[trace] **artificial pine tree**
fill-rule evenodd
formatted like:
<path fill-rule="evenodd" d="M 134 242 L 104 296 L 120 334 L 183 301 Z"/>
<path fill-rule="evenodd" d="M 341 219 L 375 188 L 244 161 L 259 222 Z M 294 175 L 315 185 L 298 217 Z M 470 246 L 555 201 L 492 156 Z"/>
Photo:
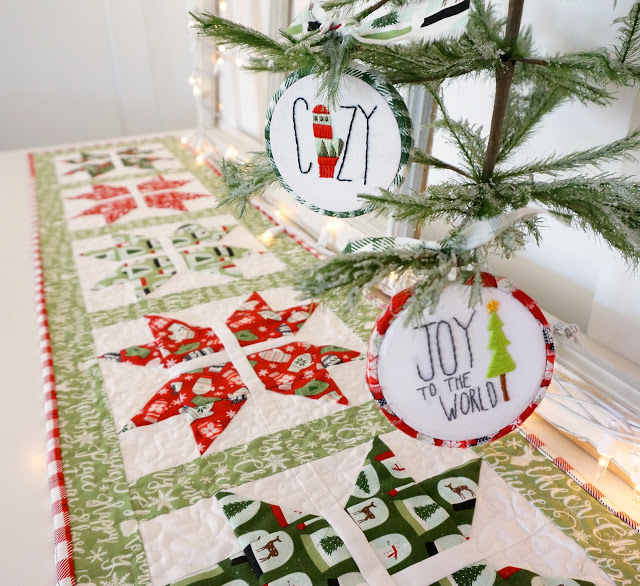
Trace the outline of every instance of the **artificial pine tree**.
<path fill-rule="evenodd" d="M 528 205 L 541 206 L 577 227 L 597 234 L 634 266 L 640 259 L 640 183 L 627 177 L 601 172 L 587 174 L 604 163 L 632 158 L 631 151 L 640 148 L 640 128 L 612 143 L 567 154 L 554 154 L 522 164 L 512 164 L 513 154 L 529 139 L 542 119 L 556 108 L 569 101 L 605 106 L 613 103 L 615 86 L 631 86 L 640 79 L 640 3 L 634 3 L 628 15 L 615 21 L 619 31 L 616 45 L 552 56 L 537 54 L 531 29 L 520 29 L 524 0 L 510 0 L 506 19 L 500 18 L 489 2 L 472 0 L 467 29 L 459 36 L 418 42 L 390 44 L 367 42 L 350 35 L 342 23 L 368 23 L 372 28 L 390 26 L 398 22 L 398 11 L 426 3 L 413 0 L 327 0 L 321 5 L 330 14 L 332 27 L 318 23 L 304 31 L 289 29 L 277 40 L 238 24 L 208 13 L 194 15 L 200 32 L 217 42 L 249 51 L 248 70 L 286 73 L 311 66 L 321 79 L 322 100 L 330 107 L 335 102 L 342 73 L 354 61 L 386 76 L 394 85 L 422 85 L 431 93 L 440 113 L 434 128 L 447 134 L 460 153 L 462 164 L 456 165 L 416 149 L 413 164 L 448 170 L 456 177 L 428 188 L 422 193 L 392 193 L 382 188 L 378 194 L 361 196 L 378 213 L 418 224 L 445 218 L 453 227 L 439 245 L 410 249 L 397 248 L 339 255 L 317 265 L 299 277 L 298 288 L 310 297 L 335 296 L 354 304 L 362 291 L 392 273 L 400 275 L 410 270 L 417 281 L 408 314 L 409 320 L 436 304 L 452 270 L 461 268 L 476 275 L 470 298 L 471 305 L 480 301 L 481 271 L 486 270 L 489 251 L 509 256 L 532 240 L 540 240 L 539 210 L 517 213 Z M 495 99 L 489 131 L 449 115 L 439 87 L 445 82 L 468 76 L 495 79 Z M 235 205 L 242 211 L 250 197 L 261 193 L 278 180 L 265 153 L 258 153 L 246 162 L 222 161 L 223 203 Z M 492 240 L 469 247 L 469 228 L 481 220 L 489 221 L 495 230 Z"/>

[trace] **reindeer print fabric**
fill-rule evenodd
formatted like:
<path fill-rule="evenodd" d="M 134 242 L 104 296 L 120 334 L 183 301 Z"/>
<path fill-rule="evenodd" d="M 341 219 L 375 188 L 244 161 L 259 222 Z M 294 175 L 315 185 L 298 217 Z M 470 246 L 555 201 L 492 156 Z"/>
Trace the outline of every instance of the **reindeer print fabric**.
<path fill-rule="evenodd" d="M 418 572 L 420 586 L 429 583 L 482 586 L 490 579 L 547 586 L 551 576 L 566 576 L 598 585 L 632 585 L 640 571 L 629 556 L 613 547 L 621 539 L 640 549 L 636 531 L 601 505 L 517 432 L 470 450 L 447 450 L 399 431 L 372 400 L 367 381 L 367 341 L 381 310 L 368 301 L 348 313 L 339 301 L 318 306 L 314 299 L 299 299 L 291 279 L 318 260 L 313 251 L 282 232 L 266 245 L 257 237 L 274 224 L 253 206 L 240 218 L 217 206 L 217 176 L 172 137 L 43 153 L 31 157 L 40 222 L 38 262 L 42 263 L 41 307 L 46 308 L 51 354 L 45 362 L 51 481 L 60 586 L 156 586 L 198 584 L 202 586 L 413 585 L 407 573 Z M 319 182 L 335 182 L 346 155 L 341 177 L 346 177 L 354 144 L 332 110 L 311 112 L 318 103 L 309 101 L 309 146 L 302 161 Z M 499 370 L 506 370 L 505 349 L 516 365 L 506 381 L 522 366 L 508 316 L 500 305 L 493 335 Z M 454 558 L 430 583 L 423 569 L 446 554 Z M 456 560 L 455 548 L 472 545 L 478 549 L 475 559 Z M 366 133 L 364 114 L 359 111 L 354 122 Z M 368 118 L 372 134 L 381 108 Z M 317 160 L 339 152 L 338 162 Z M 360 105 L 369 116 L 376 103 Z M 367 185 L 376 165 L 370 158 Z M 524 568 L 507 576 L 504 568 Z"/>

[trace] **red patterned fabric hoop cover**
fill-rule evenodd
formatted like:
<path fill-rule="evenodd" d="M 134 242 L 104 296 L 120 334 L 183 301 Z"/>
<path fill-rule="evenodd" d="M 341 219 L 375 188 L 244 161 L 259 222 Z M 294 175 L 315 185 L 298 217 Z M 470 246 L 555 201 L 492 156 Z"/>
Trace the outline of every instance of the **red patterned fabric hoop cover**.
<path fill-rule="evenodd" d="M 513 286 L 503 277 L 495 277 L 488 273 L 482 273 L 482 286 L 496 288 L 510 295 L 524 306 L 533 316 L 540 326 L 546 347 L 546 365 L 540 387 L 534 398 L 521 415 L 495 433 L 478 438 L 462 440 L 445 440 L 432 437 L 416 430 L 396 415 L 388 404 L 379 380 L 379 353 L 385 333 L 400 314 L 413 293 L 411 287 L 396 294 L 390 301 L 386 308 L 377 318 L 368 343 L 366 378 L 371 394 L 381 410 L 393 425 L 408 435 L 436 446 L 466 448 L 496 440 L 514 430 L 526 420 L 535 410 L 542 400 L 551 381 L 555 359 L 555 351 L 550 325 L 536 302 L 521 290 Z M 472 276 L 464 285 L 471 285 L 474 280 Z"/>

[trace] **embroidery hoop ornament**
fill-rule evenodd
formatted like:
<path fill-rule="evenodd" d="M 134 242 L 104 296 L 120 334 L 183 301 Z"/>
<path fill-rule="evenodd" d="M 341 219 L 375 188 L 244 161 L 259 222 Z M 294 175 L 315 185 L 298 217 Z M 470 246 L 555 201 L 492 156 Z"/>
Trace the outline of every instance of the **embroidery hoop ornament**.
<path fill-rule="evenodd" d="M 412 122 L 405 102 L 393 85 L 382 75 L 369 69 L 353 64 L 345 68 L 345 76 L 349 76 L 367 84 L 375 91 L 379 93 L 389 107 L 396 121 L 400 138 L 400 154 L 398 167 L 393 178 L 388 185 L 374 185 L 374 194 L 380 187 L 395 192 L 400 188 L 407 174 L 413 158 L 414 143 Z M 373 205 L 367 205 L 346 211 L 342 211 L 326 209 L 305 198 L 303 194 L 296 192 L 289 184 L 276 164 L 272 146 L 271 129 L 275 111 L 284 93 L 297 83 L 307 77 L 314 75 L 314 67 L 299 69 L 288 76 L 273 96 L 266 115 L 265 130 L 265 148 L 272 166 L 282 186 L 295 197 L 297 201 L 314 211 L 329 216 L 343 218 L 359 216 L 373 211 Z M 344 161 L 346 148 L 340 152 L 339 160 Z M 309 111 L 313 110 L 313 105 L 309 103 Z M 299 148 L 296 137 L 296 149 Z M 330 183 L 327 188 L 331 187 Z"/>
<path fill-rule="evenodd" d="M 551 382 L 555 358 L 555 350 L 549 324 L 537 303 L 521 290 L 513 286 L 503 277 L 495 277 L 487 273 L 482 273 L 482 287 L 495 288 L 516 300 L 531 314 L 539 326 L 543 341 L 546 361 L 541 382 L 531 401 L 521 414 L 494 432 L 474 438 L 454 440 L 437 438 L 423 430 L 419 430 L 407 423 L 393 411 L 386 399 L 380 381 L 379 358 L 383 340 L 390 326 L 398 319 L 405 319 L 403 308 L 413 294 L 411 288 L 405 289 L 394 296 L 376 321 L 368 344 L 366 377 L 370 392 L 383 413 L 393 425 L 408 435 L 434 446 L 466 448 L 494 441 L 515 430 L 534 412 L 542 400 Z M 474 282 L 472 276 L 464 285 L 470 285 Z"/>

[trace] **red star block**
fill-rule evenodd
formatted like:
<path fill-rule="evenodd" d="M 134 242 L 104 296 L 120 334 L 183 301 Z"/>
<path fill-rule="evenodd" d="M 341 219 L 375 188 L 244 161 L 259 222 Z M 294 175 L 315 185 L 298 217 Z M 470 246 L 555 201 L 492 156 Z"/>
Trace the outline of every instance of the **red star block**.
<path fill-rule="evenodd" d="M 76 216 L 77 217 L 102 214 L 106 223 L 111 224 L 121 217 L 127 214 L 138 207 L 133 197 L 126 197 L 112 201 L 101 203 L 89 208 Z"/>
<path fill-rule="evenodd" d="M 194 193 L 186 193 L 175 191 L 170 191 L 168 192 L 153 193 L 148 195 L 144 195 L 144 199 L 147 205 L 150 207 L 162 209 L 172 209 L 180 211 L 188 211 L 183 202 L 187 200 L 191 200 L 209 196 L 208 194 Z"/>
<path fill-rule="evenodd" d="M 226 363 L 192 371 L 171 380 L 158 390 L 137 415 L 120 432 L 124 433 L 131 429 L 156 423 L 177 415 L 185 415 L 189 418 L 192 431 L 200 453 L 203 454 L 223 431 L 243 406 L 248 396 L 248 390 L 230 361 Z"/>
<path fill-rule="evenodd" d="M 169 189 L 175 189 L 183 186 L 192 181 L 194 179 L 178 180 L 168 180 L 160 175 L 148 181 L 137 184 L 139 191 L 144 193 L 164 190 Z"/>
<path fill-rule="evenodd" d="M 225 348 L 213 329 L 189 325 L 181 321 L 154 315 L 146 315 L 145 318 L 154 337 L 154 342 L 144 345 L 128 347 L 117 352 L 111 352 L 99 357 L 106 359 L 129 363 L 141 366 L 156 365 L 168 368 L 180 362 L 221 351 Z"/>
<path fill-rule="evenodd" d="M 319 346 L 298 342 L 294 342 L 285 346 L 252 354 L 247 357 L 257 374 L 268 390 L 283 394 L 304 396 L 313 399 L 324 397 L 345 405 L 349 403 L 327 371 L 327 367 L 351 361 L 360 356 L 358 352 L 335 346 Z"/>
<path fill-rule="evenodd" d="M 93 191 L 75 196 L 73 196 L 66 198 L 72 200 L 83 199 L 97 201 L 99 201 L 123 195 L 126 195 L 130 193 L 129 189 L 125 187 L 121 187 L 105 185 L 96 185 L 92 186 Z"/>
<path fill-rule="evenodd" d="M 297 333 L 318 305 L 314 302 L 306 305 L 295 306 L 279 311 L 273 311 L 258 293 L 254 292 L 226 321 L 227 325 L 237 338 L 240 345 L 244 346 Z"/>

